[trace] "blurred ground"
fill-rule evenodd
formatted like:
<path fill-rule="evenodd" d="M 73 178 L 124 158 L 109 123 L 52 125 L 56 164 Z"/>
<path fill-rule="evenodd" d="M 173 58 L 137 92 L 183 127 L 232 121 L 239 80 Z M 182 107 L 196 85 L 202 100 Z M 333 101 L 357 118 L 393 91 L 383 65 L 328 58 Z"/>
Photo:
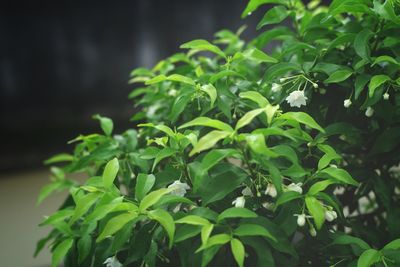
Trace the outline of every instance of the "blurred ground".
<path fill-rule="evenodd" d="M 0 219 L 1 223 L 0 232 L 0 266 L 7 267 L 49 267 L 52 259 L 48 249 L 44 249 L 37 258 L 33 258 L 36 242 L 47 234 L 50 228 L 38 227 L 38 225 L 42 220 L 44 215 L 49 215 L 54 212 L 63 201 L 67 193 L 65 192 L 52 195 L 39 206 L 36 205 L 37 196 L 42 186 L 49 182 L 49 172 L 46 170 L 35 170 L 35 171 L 15 173 L 16 174 L 0 174 L 0 210 L 1 214 Z"/>

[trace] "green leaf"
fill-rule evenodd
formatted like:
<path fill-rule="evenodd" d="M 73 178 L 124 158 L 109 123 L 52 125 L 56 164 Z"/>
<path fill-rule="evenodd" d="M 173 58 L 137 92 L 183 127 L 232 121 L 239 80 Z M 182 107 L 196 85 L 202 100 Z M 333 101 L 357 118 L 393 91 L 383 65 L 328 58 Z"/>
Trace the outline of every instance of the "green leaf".
<path fill-rule="evenodd" d="M 373 32 L 370 29 L 366 28 L 365 29 L 358 33 L 354 41 L 354 49 L 357 54 L 362 58 L 368 61 L 369 63 L 370 59 L 370 48 L 369 41 L 372 36 L 373 36 Z"/>
<path fill-rule="evenodd" d="M 243 18 L 249 15 L 253 12 L 257 10 L 259 6 L 266 4 L 272 4 L 270 3 L 277 4 L 287 4 L 287 1 L 285 0 L 250 0 L 247 5 L 241 16 Z"/>
<path fill-rule="evenodd" d="M 154 171 L 155 168 L 160 161 L 166 158 L 170 157 L 175 154 L 176 154 L 176 151 L 173 149 L 169 147 L 166 147 L 164 148 L 158 152 L 156 156 L 152 167 L 152 171 Z"/>
<path fill-rule="evenodd" d="M 283 204 L 291 201 L 302 197 L 302 194 L 299 193 L 294 191 L 287 191 L 280 195 L 276 202 L 275 207 L 276 208 Z"/>
<path fill-rule="evenodd" d="M 57 190 L 59 190 L 65 187 L 63 182 L 58 181 L 47 184 L 43 187 L 40 192 L 36 204 L 39 205 L 52 193 Z"/>
<path fill-rule="evenodd" d="M 63 260 L 72 246 L 74 240 L 71 238 L 69 238 L 65 240 L 58 244 L 52 252 L 52 267 L 57 267 Z"/>
<path fill-rule="evenodd" d="M 336 160 L 341 159 L 341 156 L 336 153 L 336 152 L 331 146 L 327 145 L 319 144 L 318 147 L 321 151 L 325 152 L 325 156 L 321 157 L 318 163 L 318 170 L 320 170 L 324 168 L 329 165 L 332 160 Z"/>
<path fill-rule="evenodd" d="M 166 211 L 162 209 L 158 209 L 150 211 L 149 211 L 148 215 L 150 219 L 155 220 L 161 224 L 167 233 L 169 238 L 169 248 L 171 248 L 173 244 L 173 240 L 175 231 L 175 224 L 173 219 L 171 215 Z"/>
<path fill-rule="evenodd" d="M 258 92 L 254 91 L 247 91 L 239 94 L 240 99 L 241 98 L 248 99 L 256 103 L 257 103 L 260 108 L 265 108 L 269 103 L 269 101 L 262 95 Z"/>
<path fill-rule="evenodd" d="M 138 127 L 152 127 L 167 134 L 169 136 L 173 138 L 176 136 L 173 130 L 169 127 L 165 125 L 159 124 L 160 125 L 155 125 L 151 123 L 147 123 L 145 124 L 139 124 Z"/>
<path fill-rule="evenodd" d="M 232 207 L 225 210 L 220 214 L 219 213 L 217 221 L 221 221 L 228 218 L 255 218 L 259 216 L 256 213 L 245 208 L 233 207 Z"/>
<path fill-rule="evenodd" d="M 182 75 L 177 74 L 173 74 L 169 76 L 168 75 L 167 80 L 177 82 L 184 83 L 190 85 L 195 86 L 195 82 L 190 78 Z"/>
<path fill-rule="evenodd" d="M 202 226 L 210 224 L 210 223 L 208 220 L 196 215 L 188 215 L 174 222 L 179 224 L 183 223 L 184 224 L 196 225 L 200 225 Z"/>
<path fill-rule="evenodd" d="M 260 108 L 248 112 L 243 115 L 238 121 L 235 127 L 235 129 L 236 131 L 245 126 L 249 124 L 254 118 L 260 114 L 265 111 L 265 108 Z"/>
<path fill-rule="evenodd" d="M 359 238 L 344 234 L 340 236 L 336 238 L 335 238 L 332 244 L 345 245 L 349 245 L 354 244 L 360 247 L 361 249 L 366 250 L 370 249 L 370 247 L 366 242 Z"/>
<path fill-rule="evenodd" d="M 235 154 L 238 154 L 237 150 L 233 149 L 214 149 L 206 154 L 203 158 L 201 163 L 201 167 L 203 171 L 207 171 L 217 164 L 222 160 L 227 157 L 229 157 Z"/>
<path fill-rule="evenodd" d="M 344 70 L 340 70 L 336 71 L 329 76 L 324 82 L 325 83 L 338 83 L 343 81 L 347 79 L 351 76 L 353 72 L 351 70 L 343 69 Z"/>
<path fill-rule="evenodd" d="M 309 115 L 303 112 L 287 112 L 280 116 L 279 119 L 285 119 L 295 121 L 306 125 L 312 128 L 319 130 L 319 131 L 324 133 L 325 132 L 323 128 Z"/>
<path fill-rule="evenodd" d="M 223 70 L 219 72 L 215 74 L 214 74 L 209 78 L 209 82 L 213 84 L 217 81 L 225 77 L 231 76 L 235 76 L 240 77 L 244 79 L 245 79 L 245 77 L 239 73 L 231 70 Z"/>
<path fill-rule="evenodd" d="M 143 199 L 145 195 L 149 192 L 154 185 L 155 181 L 155 176 L 152 174 L 147 174 L 139 173 L 136 179 L 135 196 L 139 201 Z"/>
<path fill-rule="evenodd" d="M 400 239 L 396 239 L 392 241 L 387 244 L 383 247 L 383 250 L 399 250 L 400 248 Z"/>
<path fill-rule="evenodd" d="M 227 243 L 231 240 L 231 236 L 227 234 L 218 234 L 209 238 L 206 244 L 207 245 L 202 245 L 197 251 L 196 249 L 196 253 L 205 249 L 209 248 L 213 246 L 226 244 Z"/>
<path fill-rule="evenodd" d="M 335 181 L 331 180 L 325 180 L 316 183 L 311 186 L 307 194 L 311 196 L 315 195 L 321 191 L 325 190 L 329 185 L 336 183 Z"/>
<path fill-rule="evenodd" d="M 392 80 L 386 75 L 376 75 L 374 76 L 373 76 L 369 84 L 369 94 L 368 94 L 370 98 L 373 97 L 374 94 L 376 89 L 377 88 L 388 81 Z"/>
<path fill-rule="evenodd" d="M 163 195 L 170 193 L 173 189 L 171 188 L 162 188 L 160 189 L 159 189 L 150 193 L 144 197 L 140 203 L 139 207 L 139 211 L 141 212 L 145 211 L 145 210 L 158 202 Z"/>
<path fill-rule="evenodd" d="M 114 159 L 108 162 L 105 167 L 104 170 L 102 177 L 103 181 L 103 184 L 105 188 L 111 188 L 119 170 L 119 163 L 117 158 L 114 158 Z"/>
<path fill-rule="evenodd" d="M 368 249 L 362 253 L 357 262 L 357 267 L 368 267 L 372 265 L 380 260 L 380 252 L 374 249 Z"/>
<path fill-rule="evenodd" d="M 252 48 L 243 52 L 243 55 L 248 59 L 259 62 L 272 63 L 277 63 L 278 61 L 277 59 L 268 55 L 264 52 L 256 48 Z"/>
<path fill-rule="evenodd" d="M 358 182 L 352 178 L 350 174 L 346 171 L 343 169 L 338 168 L 334 167 L 329 167 L 325 169 L 324 169 L 318 173 L 325 174 L 329 175 L 328 176 L 333 178 L 341 182 L 352 185 L 357 186 L 358 184 Z"/>
<path fill-rule="evenodd" d="M 180 129 L 181 129 L 194 126 L 205 126 L 215 128 L 222 131 L 228 132 L 232 132 L 234 131 L 231 126 L 221 121 L 213 119 L 211 119 L 207 117 L 200 117 L 196 118 L 191 121 L 184 124 L 177 128 Z"/>
<path fill-rule="evenodd" d="M 213 107 L 217 97 L 217 91 L 215 87 L 211 84 L 206 84 L 202 86 L 201 85 L 200 89 L 209 95 L 210 99 L 210 106 Z"/>
<path fill-rule="evenodd" d="M 237 228 L 233 231 L 234 235 L 242 237 L 243 236 L 262 236 L 270 239 L 274 241 L 278 241 L 276 239 L 267 229 L 260 225 L 256 224 L 240 224 L 238 228 Z"/>
<path fill-rule="evenodd" d="M 96 240 L 97 243 L 108 237 L 113 235 L 129 222 L 135 219 L 138 215 L 137 213 L 133 212 L 128 212 L 116 216 L 110 219 L 105 226 L 103 230 Z"/>
<path fill-rule="evenodd" d="M 283 6 L 275 6 L 267 11 L 262 19 L 258 24 L 257 26 L 257 30 L 266 25 L 275 24 L 282 22 L 289 14 L 289 11 Z"/>
<path fill-rule="evenodd" d="M 246 136 L 246 141 L 249 146 L 251 149 L 253 151 L 258 154 L 264 155 L 268 157 L 275 157 L 279 156 L 279 155 L 267 147 L 265 140 L 265 138 L 263 134 L 250 134 Z"/>
<path fill-rule="evenodd" d="M 312 215 L 317 228 L 317 229 L 321 229 L 325 219 L 325 209 L 321 203 L 314 197 L 310 196 L 306 196 L 305 200 L 306 206 L 311 215 Z"/>
<path fill-rule="evenodd" d="M 355 99 L 358 99 L 359 96 L 364 89 L 366 85 L 370 80 L 370 76 L 369 75 L 361 74 L 356 77 L 355 84 Z"/>
<path fill-rule="evenodd" d="M 70 221 L 70 224 L 74 223 L 77 220 L 83 216 L 89 209 L 99 198 L 99 193 L 90 193 L 80 198 L 75 208 L 74 213 Z"/>
<path fill-rule="evenodd" d="M 103 117 L 97 114 L 92 117 L 100 121 L 100 125 L 104 133 L 108 136 L 110 136 L 112 134 L 113 128 L 113 124 L 112 120 L 106 117 Z"/>
<path fill-rule="evenodd" d="M 87 258 L 90 253 L 92 244 L 92 239 L 90 235 L 83 235 L 79 240 L 77 244 L 78 252 L 78 264 L 80 264 Z"/>
<path fill-rule="evenodd" d="M 380 56 L 375 59 L 372 65 L 373 66 L 380 63 L 385 62 L 386 62 L 396 65 L 396 66 L 400 67 L 400 62 L 397 61 L 397 60 L 390 56 L 384 55 L 382 56 Z"/>
<path fill-rule="evenodd" d="M 44 161 L 45 166 L 46 165 L 62 162 L 69 162 L 73 160 L 74 158 L 74 156 L 66 153 L 63 153 L 55 155 L 48 159 Z"/>
<path fill-rule="evenodd" d="M 187 49 L 193 49 L 197 51 L 209 51 L 214 53 L 224 58 L 226 58 L 226 56 L 222 50 L 218 47 L 212 44 L 205 40 L 199 39 L 182 44 L 180 47 L 180 48 Z"/>
<path fill-rule="evenodd" d="M 218 141 L 227 137 L 231 134 L 230 132 L 213 130 L 201 138 L 198 142 L 193 148 L 189 155 L 189 156 L 193 156 L 194 154 L 199 153 L 204 150 L 206 150 L 213 147 Z"/>
<path fill-rule="evenodd" d="M 243 267 L 244 263 L 245 254 L 245 250 L 243 245 L 241 241 L 235 238 L 234 237 L 231 241 L 231 250 L 234 257 L 239 267 Z"/>
<path fill-rule="evenodd" d="M 145 83 L 146 85 L 150 85 L 162 82 L 163 81 L 167 80 L 167 77 L 165 75 L 161 74 L 161 75 L 156 76 L 151 79 L 146 81 Z"/>
<path fill-rule="evenodd" d="M 201 230 L 201 236 L 202 244 L 205 245 L 208 241 L 209 237 L 211 233 L 214 228 L 214 225 L 210 223 L 205 225 L 204 225 Z"/>

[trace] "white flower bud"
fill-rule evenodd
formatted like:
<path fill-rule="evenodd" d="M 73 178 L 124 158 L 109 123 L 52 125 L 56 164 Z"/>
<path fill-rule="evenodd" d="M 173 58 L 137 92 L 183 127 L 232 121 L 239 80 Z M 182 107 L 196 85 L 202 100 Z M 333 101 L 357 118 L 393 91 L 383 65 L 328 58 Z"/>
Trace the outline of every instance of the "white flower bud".
<path fill-rule="evenodd" d="M 385 92 L 383 95 L 383 99 L 386 100 L 388 100 L 390 96 L 388 92 Z"/>
<path fill-rule="evenodd" d="M 370 107 L 369 106 L 366 110 L 365 114 L 367 117 L 371 117 L 374 113 L 374 109 Z"/>
<path fill-rule="evenodd" d="M 279 81 L 282 82 L 286 81 L 287 78 L 280 78 Z"/>
<path fill-rule="evenodd" d="M 292 183 L 288 185 L 286 189 L 288 190 L 286 191 L 290 191 L 299 192 L 297 193 L 302 194 L 303 192 L 301 185 L 302 187 L 302 183 L 296 183 L 298 184 Z"/>
<path fill-rule="evenodd" d="M 345 99 L 344 102 L 344 106 L 345 108 L 349 108 L 350 107 L 352 103 L 350 99 Z"/>
<path fill-rule="evenodd" d="M 268 184 L 266 189 L 265 191 L 265 195 L 268 195 L 272 197 L 273 198 L 275 198 L 277 195 L 277 191 L 274 185 L 272 184 Z"/>
<path fill-rule="evenodd" d="M 317 233 L 314 227 L 311 227 L 309 231 L 310 235 L 313 237 L 314 237 L 318 234 Z"/>
<path fill-rule="evenodd" d="M 325 219 L 329 222 L 331 222 L 337 218 L 337 215 L 335 211 L 332 211 L 328 210 L 326 211 L 325 212 Z"/>
<path fill-rule="evenodd" d="M 277 93 L 275 92 L 279 92 L 282 88 L 283 87 L 279 84 L 275 83 L 273 83 L 271 88 L 272 92 Z"/>
<path fill-rule="evenodd" d="M 305 225 L 306 221 L 306 215 L 304 214 L 300 214 L 299 216 L 298 214 L 297 222 L 298 226 L 303 227 Z"/>
<path fill-rule="evenodd" d="M 243 208 L 245 205 L 245 200 L 244 196 L 239 196 L 241 197 L 237 197 L 232 203 L 232 205 L 234 205 L 236 207 Z"/>
<path fill-rule="evenodd" d="M 313 83 L 313 87 L 316 88 L 318 88 L 318 84 L 317 83 Z"/>

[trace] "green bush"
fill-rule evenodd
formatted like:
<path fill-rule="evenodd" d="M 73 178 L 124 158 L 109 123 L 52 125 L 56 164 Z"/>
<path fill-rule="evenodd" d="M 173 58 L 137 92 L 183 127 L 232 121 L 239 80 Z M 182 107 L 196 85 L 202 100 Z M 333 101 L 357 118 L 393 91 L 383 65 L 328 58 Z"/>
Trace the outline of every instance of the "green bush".
<path fill-rule="evenodd" d="M 152 69 L 139 68 L 132 71 L 130 83 L 144 83 L 143 87 L 135 88 L 129 96 L 141 110 L 132 117 L 138 126 L 121 134 L 113 134 L 113 122 L 108 118 L 95 115 L 104 133 L 80 136 L 70 142 L 76 144 L 73 154 L 59 154 L 45 162 L 59 165 L 51 168 L 54 180 L 40 194 L 39 202 L 53 191 L 69 190 L 69 197 L 57 212 L 46 218 L 41 225 L 50 225 L 53 231 L 39 242 L 37 252 L 49 243 L 53 257 L 53 267 L 63 261 L 66 266 L 252 266 L 400 266 L 400 150 L 400 77 L 400 8 L 397 2 L 389 0 L 335 0 L 327 7 L 314 0 L 305 5 L 299 0 L 251 0 L 243 13 L 244 18 L 266 3 L 269 8 L 257 27 L 261 33 L 248 43 L 241 39 L 242 28 L 235 33 L 225 30 L 215 33 L 215 41 L 194 40 L 180 46 L 186 53 L 178 53 L 160 62 Z M 69 173 L 87 173 L 88 180 L 82 185 L 72 180 Z M 265 48 L 272 45 L 274 49 L 266 53 Z"/>

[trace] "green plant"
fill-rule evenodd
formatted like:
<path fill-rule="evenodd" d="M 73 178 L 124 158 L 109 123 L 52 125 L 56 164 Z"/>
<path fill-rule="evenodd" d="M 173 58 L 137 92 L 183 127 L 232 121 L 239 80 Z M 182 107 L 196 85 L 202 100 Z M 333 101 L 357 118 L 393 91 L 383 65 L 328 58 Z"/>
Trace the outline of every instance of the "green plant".
<path fill-rule="evenodd" d="M 314 0 L 305 5 L 299 0 L 251 0 L 243 13 L 244 18 L 266 3 L 270 7 L 257 27 L 262 32 L 253 40 L 246 42 L 240 38 L 243 27 L 234 33 L 225 29 L 215 34 L 215 41 L 195 40 L 180 46 L 188 52 L 176 54 L 160 62 L 152 70 L 141 68 L 132 71 L 131 83 L 144 83 L 143 87 L 135 88 L 129 96 L 142 109 L 131 118 L 140 122 L 137 130 L 131 129 L 121 134 L 112 135 L 113 123 L 109 118 L 96 116 L 104 133 L 80 136 L 70 142 L 77 143 L 73 154 L 59 154 L 48 160 L 46 164 L 62 164 L 51 168 L 54 181 L 43 189 L 39 202 L 54 190 L 69 189 L 70 195 L 58 211 L 45 219 L 42 225 L 51 225 L 53 229 L 48 236 L 39 242 L 37 252 L 50 242 L 54 266 L 64 260 L 66 266 L 123 266 L 157 266 L 372 266 L 400 266 L 400 196 L 399 192 L 400 98 L 400 28 L 399 5 L 397 1 L 335 0 L 327 7 Z M 85 172 L 89 178 L 82 186 L 68 178 L 68 173 Z M 274 49 L 267 54 L 263 48 L 275 41 Z"/>

